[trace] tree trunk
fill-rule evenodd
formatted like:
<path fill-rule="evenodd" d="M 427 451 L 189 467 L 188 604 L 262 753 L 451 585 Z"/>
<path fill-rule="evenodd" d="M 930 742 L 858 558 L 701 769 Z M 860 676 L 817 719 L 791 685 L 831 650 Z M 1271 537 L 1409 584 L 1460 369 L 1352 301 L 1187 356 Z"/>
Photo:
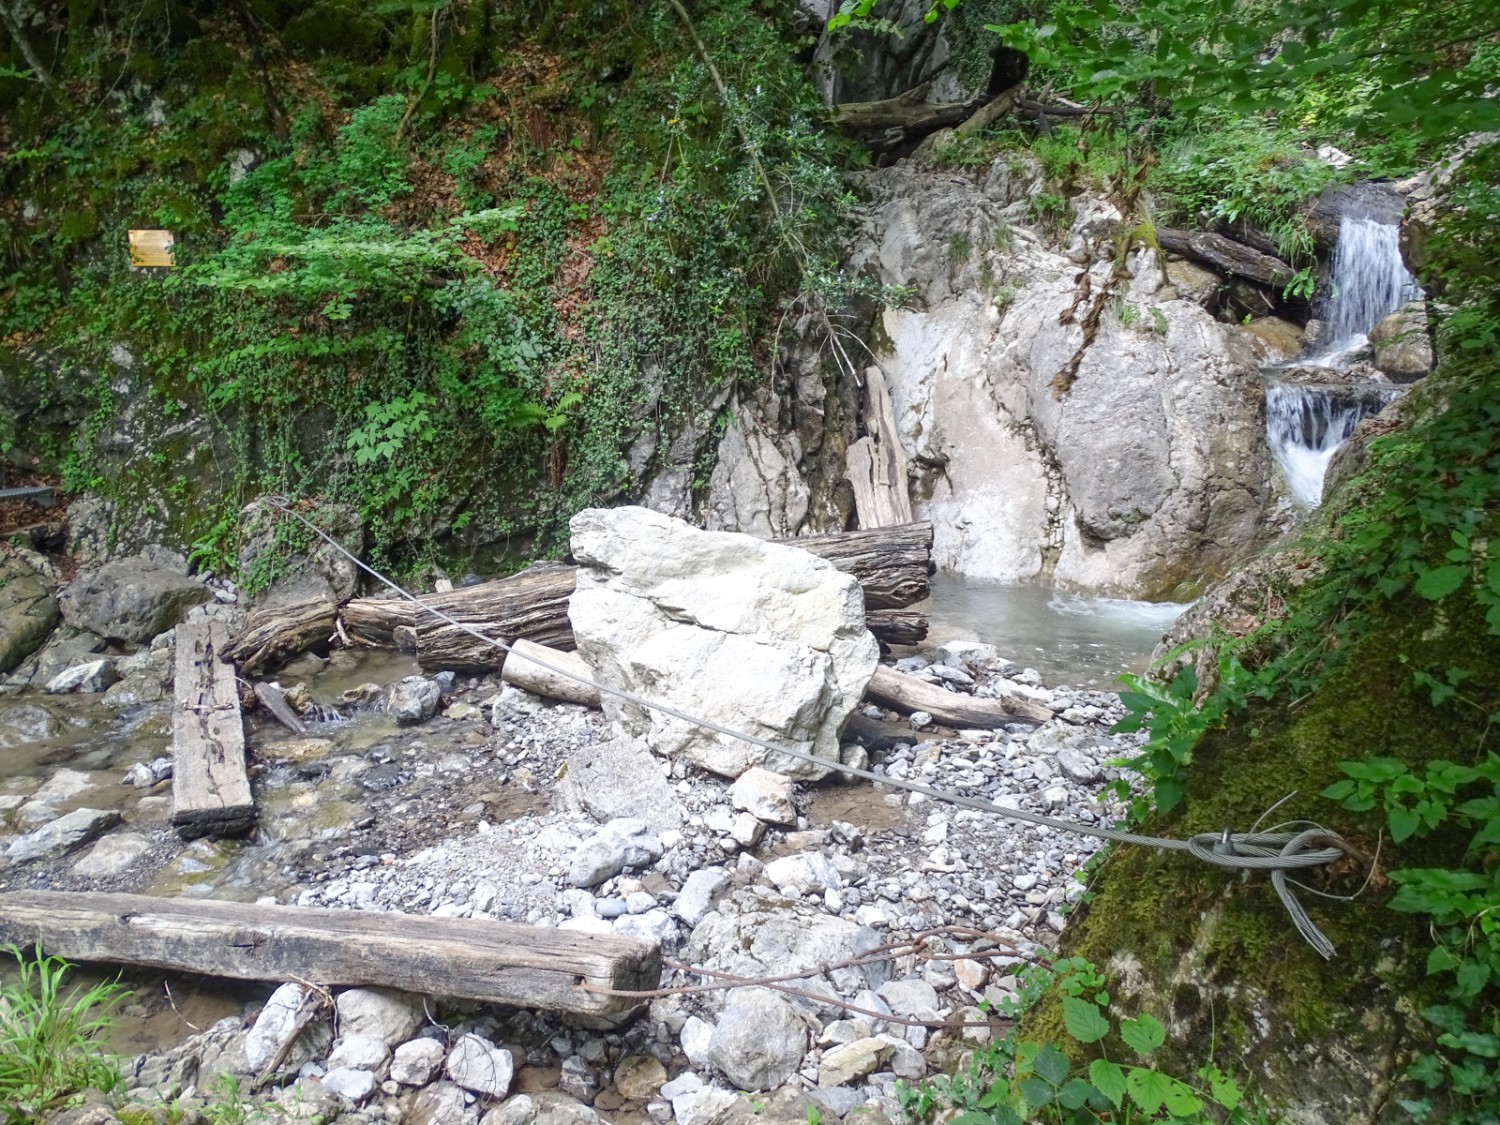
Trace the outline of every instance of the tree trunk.
<path fill-rule="evenodd" d="M 923 710 L 939 723 L 961 729 L 992 729 L 1010 723 L 1044 724 L 1054 718 L 1051 709 L 1015 696 L 984 698 L 951 691 L 882 665 L 876 668 L 865 695 L 874 702 L 907 714 Z"/>
<path fill-rule="evenodd" d="M 1193 232 L 1157 227 L 1156 234 L 1157 242 L 1163 250 L 1203 262 L 1222 272 L 1281 291 L 1291 282 L 1296 272 L 1285 261 L 1271 255 L 1262 253 L 1222 235 L 1206 232 Z"/>
<path fill-rule="evenodd" d="M 251 610 L 243 628 L 226 653 L 226 657 L 238 663 L 247 675 L 275 665 L 319 643 L 326 642 L 336 629 L 337 607 L 325 596 L 318 594 L 272 604 Z"/>
<path fill-rule="evenodd" d="M 552 671 L 526 658 L 532 656 L 591 680 L 594 672 L 576 652 L 563 652 L 523 639 L 517 639 L 501 670 L 502 681 L 544 697 L 582 705 L 596 709 L 600 707 L 600 693 L 596 688 Z"/>

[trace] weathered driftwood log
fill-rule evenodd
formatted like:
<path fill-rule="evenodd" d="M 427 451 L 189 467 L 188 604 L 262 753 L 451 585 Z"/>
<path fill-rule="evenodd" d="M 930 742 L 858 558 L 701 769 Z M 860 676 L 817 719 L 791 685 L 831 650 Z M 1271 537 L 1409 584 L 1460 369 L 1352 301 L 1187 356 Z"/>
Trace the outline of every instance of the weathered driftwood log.
<path fill-rule="evenodd" d="M 288 730 L 299 735 L 306 735 L 306 727 L 287 701 L 283 692 L 277 685 L 269 683 L 256 683 L 253 689 L 256 699 L 260 705 Z"/>
<path fill-rule="evenodd" d="M 901 609 L 929 596 L 930 590 L 932 527 L 924 522 L 894 527 L 776 541 L 818 555 L 862 582 L 872 634 L 889 644 L 913 644 L 926 636 L 926 618 L 918 613 L 887 614 L 881 611 Z M 571 651 L 575 647 L 567 612 L 575 580 L 575 567 L 545 563 L 504 579 L 419 599 L 479 632 L 508 643 L 522 637 L 553 648 Z M 413 629 L 416 639 L 416 654 L 423 667 L 489 671 L 503 666 L 505 651 L 431 615 L 409 600 L 364 598 L 351 600 L 342 611 L 345 630 L 353 637 L 374 644 L 393 645 L 396 630 Z"/>
<path fill-rule="evenodd" d="M 597 689 L 549 670 L 527 658 L 534 656 L 556 667 L 566 669 L 591 680 L 593 671 L 577 652 L 566 652 L 550 648 L 522 638 L 515 641 L 501 671 L 502 681 L 544 697 L 599 708 L 600 695 Z"/>
<path fill-rule="evenodd" d="M 277 664 L 317 644 L 328 640 L 336 628 L 337 610 L 335 604 L 324 594 L 309 594 L 302 597 L 255 608 L 248 613 L 244 627 L 224 655 L 238 664 L 247 675 Z"/>
<path fill-rule="evenodd" d="M 846 451 L 846 468 L 855 496 L 855 508 L 861 527 L 868 529 L 909 524 L 913 521 L 908 475 L 909 459 L 900 443 L 893 408 L 884 374 L 878 366 L 870 366 L 865 371 L 866 402 L 862 418 L 867 435 L 851 444 Z"/>
<path fill-rule="evenodd" d="M 928 633 L 929 620 L 926 614 L 911 609 L 879 609 L 866 611 L 866 625 L 876 639 L 888 645 L 916 645 L 925 639 Z"/>
<path fill-rule="evenodd" d="M 984 91 L 964 102 L 930 103 L 925 98 L 931 84 L 925 83 L 896 97 L 877 101 L 839 104 L 831 107 L 830 120 L 833 125 L 848 132 L 883 135 L 868 142 L 873 149 L 885 151 L 916 142 L 941 129 L 953 127 L 960 136 L 975 132 L 992 124 L 1017 106 L 1021 87 L 1017 85 L 993 95 Z"/>
<path fill-rule="evenodd" d="M 233 835 L 247 830 L 255 824 L 256 812 L 246 769 L 244 736 L 234 668 L 223 657 L 228 634 L 221 623 L 179 624 L 175 630 L 173 733 L 174 760 L 172 822 L 182 837 L 189 839 L 206 835 Z"/>
<path fill-rule="evenodd" d="M 882 665 L 877 668 L 866 690 L 866 697 L 877 703 L 904 713 L 926 711 L 937 722 L 960 729 L 982 729 L 998 727 L 1008 723 L 1044 723 L 1054 718 L 1050 708 L 1017 697 L 983 698 L 953 692 Z"/>
<path fill-rule="evenodd" d="M 1287 263 L 1274 256 L 1262 253 L 1222 235 L 1206 232 L 1193 232 L 1158 227 L 1155 232 L 1158 243 L 1163 250 L 1203 262 L 1225 273 L 1276 289 L 1284 289 L 1294 278 L 1295 272 Z"/>
<path fill-rule="evenodd" d="M 74 960 L 147 966 L 241 979 L 381 987 L 510 1005 L 596 1015 L 628 1012 L 637 1002 L 584 989 L 642 990 L 658 986 L 662 962 L 658 944 L 642 938 L 589 934 L 488 921 L 110 894 L 23 891 L 0 894 L 0 940 L 28 948 L 39 943 L 46 952 Z"/>
<path fill-rule="evenodd" d="M 910 606 L 930 596 L 930 577 L 934 570 L 931 555 L 933 532 L 931 523 L 923 521 L 895 526 L 825 535 L 774 540 L 779 544 L 796 547 L 816 555 L 858 579 L 864 591 L 866 609 L 897 609 Z"/>

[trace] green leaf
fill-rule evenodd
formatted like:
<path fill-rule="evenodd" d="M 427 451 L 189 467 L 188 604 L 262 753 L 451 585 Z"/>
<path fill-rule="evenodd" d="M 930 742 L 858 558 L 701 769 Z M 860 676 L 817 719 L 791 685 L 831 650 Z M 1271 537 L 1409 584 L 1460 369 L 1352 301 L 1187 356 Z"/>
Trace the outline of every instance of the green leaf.
<path fill-rule="evenodd" d="M 1132 1101 L 1148 1115 L 1154 1115 L 1162 1108 L 1171 1092 L 1173 1080 L 1167 1076 L 1151 1069 L 1140 1067 L 1133 1067 L 1128 1070 L 1126 1077 L 1126 1087 Z"/>
<path fill-rule="evenodd" d="M 1018 1084 L 1022 1095 L 1031 1108 L 1038 1108 L 1051 1104 L 1057 1096 L 1057 1091 L 1056 1087 L 1035 1076 L 1021 1079 Z"/>
<path fill-rule="evenodd" d="M 1065 1109 L 1076 1110 L 1083 1108 L 1098 1093 L 1090 1083 L 1079 1078 L 1071 1078 L 1058 1093 L 1058 1101 Z"/>
<path fill-rule="evenodd" d="M 1097 1059 L 1092 1061 L 1089 1067 L 1089 1077 L 1095 1087 L 1117 1108 L 1121 1108 L 1126 1092 L 1126 1081 L 1123 1069 L 1116 1063 L 1103 1059 Z"/>
<path fill-rule="evenodd" d="M 1448 949 L 1442 946 L 1437 946 L 1430 953 L 1427 960 L 1426 970 L 1429 975 L 1439 972 L 1452 970 L 1461 963 Z"/>
<path fill-rule="evenodd" d="M 1469 568 L 1465 566 L 1449 565 L 1428 570 L 1420 574 L 1414 586 L 1415 593 L 1428 600 L 1438 600 L 1451 594 L 1460 587 L 1469 573 Z"/>
<path fill-rule="evenodd" d="M 1047 1046 L 1038 1052 L 1033 1061 L 1033 1068 L 1038 1075 L 1054 1087 L 1059 1086 L 1065 1081 L 1071 1068 L 1071 1063 L 1067 1056 L 1053 1046 Z"/>
<path fill-rule="evenodd" d="M 1389 807 L 1387 817 L 1394 842 L 1399 843 L 1411 837 L 1420 828 L 1420 818 L 1416 811 L 1398 805 Z"/>
<path fill-rule="evenodd" d="M 1161 1046 L 1165 1039 L 1165 1032 L 1161 1023 L 1148 1013 L 1144 1013 L 1135 1019 L 1123 1021 L 1120 1026 L 1120 1033 L 1127 1045 L 1139 1055 L 1146 1056 Z"/>
<path fill-rule="evenodd" d="M 1109 1024 L 1095 1004 L 1081 998 L 1068 996 L 1063 998 L 1063 1010 L 1065 1026 L 1071 1036 L 1083 1044 L 1094 1043 L 1104 1038 L 1109 1033 Z"/>

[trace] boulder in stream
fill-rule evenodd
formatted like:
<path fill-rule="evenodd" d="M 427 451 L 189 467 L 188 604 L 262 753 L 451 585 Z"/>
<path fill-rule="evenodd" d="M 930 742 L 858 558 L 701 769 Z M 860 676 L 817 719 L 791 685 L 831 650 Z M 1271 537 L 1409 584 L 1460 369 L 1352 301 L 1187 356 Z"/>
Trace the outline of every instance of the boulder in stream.
<path fill-rule="evenodd" d="M 185 577 L 139 555 L 108 563 L 95 570 L 81 572 L 59 599 L 63 619 L 76 628 L 91 632 L 110 640 L 134 644 L 144 643 L 178 624 L 192 607 L 212 600 L 212 593 L 201 583 Z"/>
<path fill-rule="evenodd" d="M 839 762 L 839 732 L 861 698 L 878 660 L 878 646 L 865 627 L 863 595 L 857 580 L 806 552 L 736 534 L 702 531 L 640 507 L 584 510 L 571 520 L 573 553 L 581 565 L 569 611 L 578 648 L 601 683 L 666 703 L 691 715 L 826 759 L 828 768 L 789 758 L 606 694 L 602 706 L 615 728 L 666 756 L 681 756 L 715 773 L 734 778 L 754 766 L 770 764 L 788 775 L 805 778 L 825 777 Z"/>
<path fill-rule="evenodd" d="M 60 618 L 58 603 L 39 575 L 18 560 L 0 559 L 0 673 L 10 672 L 43 643 Z"/>

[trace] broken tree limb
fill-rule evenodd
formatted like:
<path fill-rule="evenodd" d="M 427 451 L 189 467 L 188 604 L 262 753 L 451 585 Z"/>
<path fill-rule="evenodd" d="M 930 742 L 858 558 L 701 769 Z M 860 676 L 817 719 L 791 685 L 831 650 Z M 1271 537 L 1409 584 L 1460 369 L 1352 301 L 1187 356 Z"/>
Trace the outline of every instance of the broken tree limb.
<path fill-rule="evenodd" d="M 278 664 L 315 645 L 326 642 L 336 630 L 337 606 L 325 595 L 319 592 L 254 608 L 248 613 L 244 627 L 228 649 L 226 656 L 237 663 L 247 675 Z"/>
<path fill-rule="evenodd" d="M 926 617 L 912 610 L 901 614 L 882 614 L 887 610 L 904 609 L 930 595 L 932 527 L 924 522 L 885 528 L 775 541 L 813 553 L 859 580 L 865 592 L 868 625 L 877 638 L 889 644 L 914 644 L 926 635 Z M 492 638 L 511 644 L 520 637 L 566 652 L 575 648 L 567 611 L 575 580 L 574 567 L 554 563 L 534 566 L 514 576 L 446 593 L 423 595 L 419 601 Z M 503 665 L 505 651 L 423 611 L 419 605 L 405 599 L 360 598 L 345 604 L 342 620 L 348 635 L 364 643 L 392 646 L 403 636 L 415 636 L 415 652 L 424 669 L 495 670 Z"/>
<path fill-rule="evenodd" d="M 258 682 L 253 687 L 254 694 L 259 704 L 283 726 L 294 734 L 306 735 L 306 727 L 286 700 L 284 692 L 277 684 Z"/>
<path fill-rule="evenodd" d="M 1019 86 L 999 94 L 984 104 L 955 128 L 955 134 L 960 137 L 971 135 L 993 124 L 1012 110 L 1018 102 Z"/>
<path fill-rule="evenodd" d="M 173 778 L 172 823 L 183 838 L 240 834 L 255 825 L 256 812 L 246 769 L 244 735 L 234 668 L 222 656 L 228 635 L 220 622 L 178 625 L 174 631 L 175 651 L 173 723 Z"/>
<path fill-rule="evenodd" d="M 112 894 L 20 891 L 0 894 L 0 939 L 27 949 L 33 945 L 71 960 L 140 965 L 241 979 L 375 987 L 591 1015 L 611 1015 L 631 1010 L 639 1001 L 584 990 L 584 983 L 599 989 L 632 990 L 655 988 L 660 982 L 661 958 L 658 944 L 641 938 L 562 931 L 476 919 L 458 919 Z"/>
<path fill-rule="evenodd" d="M 553 666 L 566 669 L 588 679 L 593 679 L 593 671 L 577 652 L 565 652 L 547 647 L 522 638 L 514 642 L 501 670 L 502 681 L 544 697 L 579 704 L 596 709 L 600 707 L 600 696 L 597 689 L 556 673 L 527 658 L 535 656 Z"/>
<path fill-rule="evenodd" d="M 991 699 L 956 693 L 880 664 L 866 689 L 866 697 L 878 704 L 907 714 L 924 710 L 937 722 L 960 729 L 991 729 L 1010 723 L 1044 724 L 1053 718 L 1053 711 L 1039 704 L 1012 696 Z"/>
<path fill-rule="evenodd" d="M 1205 263 L 1225 273 L 1279 290 L 1284 289 L 1293 280 L 1296 271 L 1279 258 L 1266 254 L 1221 235 L 1208 232 L 1193 232 L 1158 227 L 1155 232 L 1158 243 L 1163 250 Z"/>
<path fill-rule="evenodd" d="M 855 510 L 861 527 L 868 529 L 908 524 L 913 521 L 908 475 L 909 459 L 899 441 L 892 403 L 884 374 L 878 366 L 870 366 L 865 373 L 866 402 L 862 421 L 867 435 L 851 444 L 846 452 L 847 473 L 855 495 Z"/>

